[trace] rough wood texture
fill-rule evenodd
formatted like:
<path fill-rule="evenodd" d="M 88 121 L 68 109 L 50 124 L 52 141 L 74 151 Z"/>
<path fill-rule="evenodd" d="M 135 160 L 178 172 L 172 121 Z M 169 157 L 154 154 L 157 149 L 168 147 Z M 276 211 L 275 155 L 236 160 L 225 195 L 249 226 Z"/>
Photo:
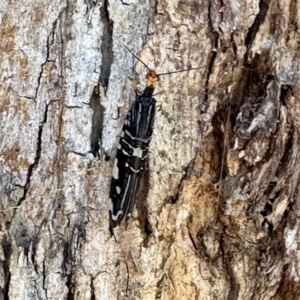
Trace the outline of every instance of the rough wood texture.
<path fill-rule="evenodd" d="M 0 216 L 0 299 L 229 299 L 290 299 L 300 299 L 300 259 L 299 238 L 300 187 L 299 183 L 300 157 L 299 50 L 300 2 L 295 0 L 156 1 L 130 0 L 43 0 L 26 2 L 2 0 L 0 4 L 0 99 Z M 110 235 L 108 229 L 108 196 L 112 165 L 121 128 L 127 110 L 135 98 L 131 78 L 139 75 L 142 89 L 144 85 L 145 67 L 123 48 L 123 42 L 151 68 L 164 72 L 200 66 L 199 70 L 162 76 L 156 98 L 161 107 L 156 116 L 148 172 L 137 200 L 137 207 L 127 229 L 119 228 L 115 231 L 117 242 Z M 101 150 L 100 160 L 92 154 Z M 101 138 L 100 149 L 97 142 Z"/>

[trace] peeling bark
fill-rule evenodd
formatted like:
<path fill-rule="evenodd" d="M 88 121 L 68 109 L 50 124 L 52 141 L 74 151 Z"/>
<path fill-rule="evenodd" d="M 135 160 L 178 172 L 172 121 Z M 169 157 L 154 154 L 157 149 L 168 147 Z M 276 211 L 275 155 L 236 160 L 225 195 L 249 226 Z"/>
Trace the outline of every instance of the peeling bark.
<path fill-rule="evenodd" d="M 299 177 L 300 145 L 299 52 L 300 2 L 295 0 L 197 1 L 86 0 L 54 1 L 28 1 L 25 8 L 12 1 L 2 1 L 0 5 L 0 60 L 1 64 L 0 145 L 0 299 L 273 299 L 300 299 L 299 279 L 300 193 Z M 108 228 L 109 187 L 114 156 L 125 115 L 135 96 L 131 79 L 139 78 L 141 90 L 144 86 L 145 67 L 123 48 L 123 42 L 157 73 L 199 67 L 193 71 L 162 76 L 155 97 L 161 107 L 157 113 L 150 149 L 149 167 L 136 201 L 136 208 L 126 230 L 123 226 L 115 230 L 115 238 L 111 237 Z"/>

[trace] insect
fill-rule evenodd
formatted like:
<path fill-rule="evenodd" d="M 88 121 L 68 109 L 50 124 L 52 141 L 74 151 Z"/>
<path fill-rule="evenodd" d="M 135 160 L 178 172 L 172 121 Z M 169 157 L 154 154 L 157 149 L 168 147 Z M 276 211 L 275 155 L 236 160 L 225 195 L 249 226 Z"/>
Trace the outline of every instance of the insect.
<path fill-rule="evenodd" d="M 145 168 L 145 163 L 148 155 L 148 151 L 154 125 L 156 100 L 152 96 L 155 88 L 159 80 L 159 76 L 174 73 L 193 70 L 193 69 L 176 71 L 172 72 L 157 74 L 156 71 L 152 70 L 124 45 L 131 54 L 144 64 L 148 71 L 146 78 L 147 83 L 144 91 L 140 96 L 136 91 L 136 99 L 134 103 L 127 114 L 123 127 L 112 172 L 112 177 L 110 191 L 111 206 L 109 212 L 110 233 L 113 234 L 113 229 L 120 224 L 124 217 L 126 217 L 126 225 L 132 212 L 136 197 Z"/>

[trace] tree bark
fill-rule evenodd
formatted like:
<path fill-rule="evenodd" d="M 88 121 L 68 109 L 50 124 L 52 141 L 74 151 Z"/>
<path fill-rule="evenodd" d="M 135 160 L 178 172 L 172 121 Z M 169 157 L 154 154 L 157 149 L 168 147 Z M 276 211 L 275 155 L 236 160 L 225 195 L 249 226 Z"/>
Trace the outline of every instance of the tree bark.
<path fill-rule="evenodd" d="M 5 0 L 0 3 L 0 60 L 1 64 L 0 145 L 0 299 L 265 299 L 300 299 L 299 198 L 300 143 L 299 54 L 300 2 L 296 0 L 151 1 L 133 0 L 46 0 L 19 2 Z M 139 78 L 141 89 L 145 87 L 146 68 L 124 48 L 123 42 L 144 62 L 159 73 L 200 67 L 196 70 L 161 76 L 155 97 L 160 107 L 156 115 L 148 168 L 136 201 L 136 207 L 127 227 L 123 225 L 115 229 L 115 237 L 111 237 L 108 228 L 109 189 L 113 162 L 122 126 L 128 109 L 136 99 L 131 78 Z"/>

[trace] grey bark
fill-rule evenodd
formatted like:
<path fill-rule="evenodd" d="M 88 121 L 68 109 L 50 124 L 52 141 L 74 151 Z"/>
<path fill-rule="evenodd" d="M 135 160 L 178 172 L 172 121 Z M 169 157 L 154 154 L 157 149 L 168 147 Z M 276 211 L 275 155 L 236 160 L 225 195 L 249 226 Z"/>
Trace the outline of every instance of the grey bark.
<path fill-rule="evenodd" d="M 296 0 L 155 1 L 129 0 L 111 0 L 27 1 L 26 6 L 19 2 L 5 0 L 0 2 L 0 72 L 1 76 L 0 95 L 0 299 L 300 299 L 299 216 L 300 208 L 299 187 L 300 154 L 299 55 L 300 2 Z M 115 230 L 115 239 L 111 237 L 108 228 L 109 187 L 113 160 L 125 115 L 135 96 L 131 78 L 139 78 L 143 90 L 146 70 L 124 47 L 123 42 L 150 67 L 161 73 L 176 70 L 200 67 L 194 71 L 161 76 L 156 97 L 161 107 L 157 113 L 150 152 L 149 166 L 136 202 L 136 208 L 126 230 L 123 225 Z"/>

